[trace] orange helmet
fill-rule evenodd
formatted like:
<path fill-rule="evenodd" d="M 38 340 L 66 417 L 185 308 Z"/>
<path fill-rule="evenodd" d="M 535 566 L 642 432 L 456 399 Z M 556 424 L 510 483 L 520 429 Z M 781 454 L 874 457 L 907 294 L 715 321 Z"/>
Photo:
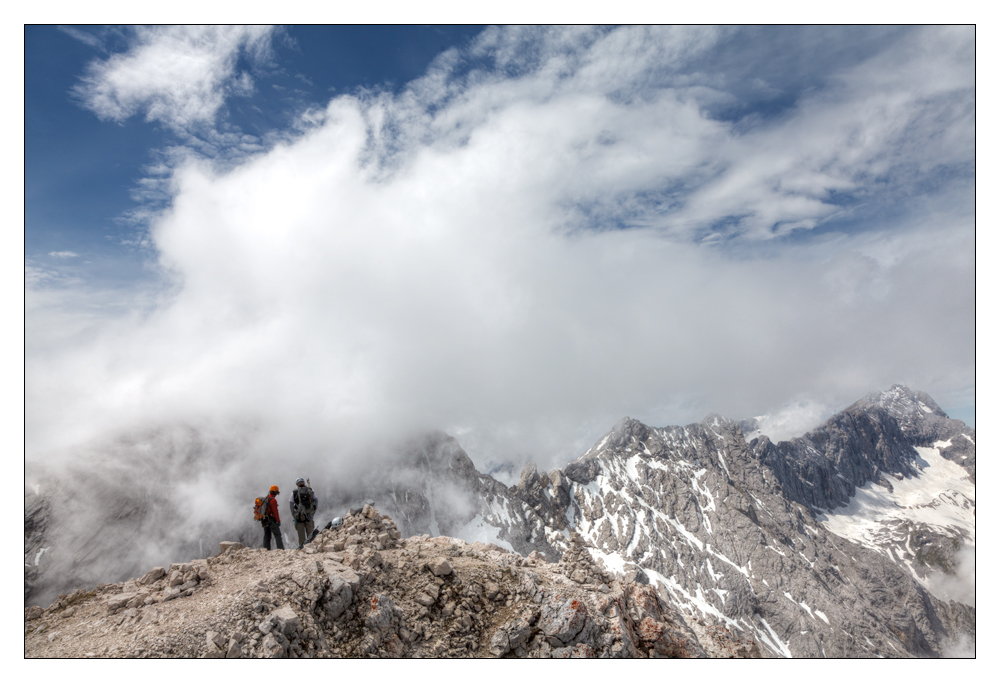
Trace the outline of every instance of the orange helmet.
<path fill-rule="evenodd" d="M 276 485 L 272 485 L 270 488 L 270 492 L 279 493 L 279 487 Z"/>

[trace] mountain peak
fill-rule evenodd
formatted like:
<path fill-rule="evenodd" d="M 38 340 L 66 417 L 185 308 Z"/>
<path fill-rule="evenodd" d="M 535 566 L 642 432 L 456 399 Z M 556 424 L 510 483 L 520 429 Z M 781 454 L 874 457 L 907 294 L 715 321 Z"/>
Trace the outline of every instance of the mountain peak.
<path fill-rule="evenodd" d="M 699 424 L 706 427 L 712 428 L 716 428 L 724 426 L 728 426 L 736 424 L 733 420 L 714 412 L 706 416 Z"/>
<path fill-rule="evenodd" d="M 925 415 L 934 415 L 948 419 L 947 415 L 929 395 L 921 391 L 914 392 L 906 386 L 901 384 L 895 384 L 886 391 L 868 393 L 861 401 L 855 404 L 856 406 L 877 405 L 885 409 L 894 417 L 898 419 L 911 419 Z"/>

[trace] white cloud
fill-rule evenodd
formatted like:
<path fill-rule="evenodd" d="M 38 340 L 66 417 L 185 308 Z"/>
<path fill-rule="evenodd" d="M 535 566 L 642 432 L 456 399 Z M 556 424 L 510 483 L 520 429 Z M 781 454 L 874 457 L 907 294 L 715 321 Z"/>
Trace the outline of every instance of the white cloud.
<path fill-rule="evenodd" d="M 841 211 L 830 191 L 871 192 L 871 178 L 923 177 L 942 149 L 917 143 L 951 126 L 947 163 L 972 159 L 965 144 L 973 129 L 962 103 L 970 99 L 961 42 L 945 33 L 939 65 L 920 32 L 840 76 L 840 85 L 807 96 L 783 115 L 747 129 L 707 115 L 707 104 L 728 97 L 685 70 L 727 35 L 705 29 L 643 30 L 488 31 L 471 54 L 491 55 L 500 68 L 464 71 L 468 55 L 449 51 L 405 93 L 341 96 L 303 119 L 303 131 L 225 173 L 190 156 L 170 176 L 172 206 L 153 223 L 151 238 L 175 289 L 147 312 L 114 319 L 93 341 L 59 344 L 30 339 L 27 362 L 26 420 L 29 457 L 111 431 L 157 422 L 250 419 L 265 425 L 252 453 L 295 461 L 329 451 L 347 432 L 390 433 L 428 427 L 461 430 L 476 459 L 531 458 L 546 467 L 573 458 L 625 413 L 656 425 L 699 418 L 712 409 L 737 418 L 780 408 L 793 396 L 835 407 L 899 380 L 934 394 L 973 382 L 973 225 L 967 189 L 954 184 L 859 234 L 757 248 L 753 243 L 814 226 Z M 178 71 L 148 92 L 129 76 L 158 61 L 145 53 L 191 43 L 187 34 L 138 47 L 107 70 L 117 74 L 108 116 L 140 101 L 177 126 L 216 115 L 225 79 L 236 78 L 232 66 Z M 698 246 L 711 233 L 743 243 L 743 250 Z M 913 71 L 933 61 L 935 77 L 918 82 Z M 59 312 L 42 304 L 32 314 L 51 320 Z"/>
<path fill-rule="evenodd" d="M 954 565 L 950 574 L 936 572 L 929 574 L 929 589 L 935 597 L 947 601 L 953 600 L 974 607 L 976 603 L 976 590 L 975 581 L 976 569 L 975 546 L 963 546 L 953 557 Z"/>
<path fill-rule="evenodd" d="M 244 97 L 253 91 L 252 77 L 246 72 L 236 73 L 237 60 L 241 53 L 258 62 L 269 58 L 272 27 L 254 26 L 225 26 L 217 27 L 181 26 L 177 27 L 142 27 L 135 29 L 129 50 L 91 63 L 74 92 L 84 105 L 101 118 L 119 122 L 144 111 L 146 121 L 159 121 L 176 132 L 186 132 L 211 126 L 229 93 Z"/>
<path fill-rule="evenodd" d="M 769 437 L 772 442 L 783 441 L 802 436 L 807 432 L 821 424 L 833 412 L 826 406 L 809 399 L 804 399 L 799 401 L 792 402 L 784 406 L 775 413 L 760 417 L 758 421 L 758 429 L 760 433 Z"/>
<path fill-rule="evenodd" d="M 75 258 L 80 255 L 71 251 L 53 251 L 48 253 L 50 257 L 62 259 Z"/>

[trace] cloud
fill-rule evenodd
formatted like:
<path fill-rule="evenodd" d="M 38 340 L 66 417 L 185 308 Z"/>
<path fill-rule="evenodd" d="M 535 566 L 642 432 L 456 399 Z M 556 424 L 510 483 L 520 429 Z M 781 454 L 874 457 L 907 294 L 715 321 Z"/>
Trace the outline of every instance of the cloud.
<path fill-rule="evenodd" d="M 56 26 L 58 30 L 83 43 L 93 48 L 104 51 L 104 42 L 97 36 L 85 31 L 69 26 Z"/>
<path fill-rule="evenodd" d="M 960 634 L 956 640 L 945 643 L 942 649 L 942 656 L 946 658 L 976 658 L 975 639 L 965 634 Z"/>
<path fill-rule="evenodd" d="M 490 29 L 466 53 L 450 49 L 402 93 L 364 92 L 339 97 L 303 116 L 297 127 L 225 170 L 189 151 L 167 168 L 170 206 L 155 217 L 149 236 L 168 286 L 155 300 L 71 338 L 47 338 L 63 310 L 40 281 L 32 316 L 51 322 L 29 330 L 25 401 L 28 458 L 38 458 L 103 434 L 157 424 L 250 420 L 261 427 L 245 453 L 252 462 L 337 462 L 343 441 L 440 427 L 457 435 L 476 461 L 535 460 L 544 468 L 566 463 L 624 414 L 658 425 L 695 420 L 712 410 L 737 418 L 779 410 L 796 396 L 811 420 L 815 406 L 842 406 L 899 380 L 933 394 L 970 385 L 974 359 L 974 232 L 971 208 L 972 64 L 969 32 L 930 29 L 905 32 L 867 58 L 825 75 L 824 84 L 775 115 L 735 121 L 713 113 L 739 97 L 701 67 L 735 35 L 727 29 Z M 140 33 L 133 50 L 91 67 L 85 82 L 95 110 L 116 121 L 140 110 L 177 128 L 213 120 L 233 80 L 239 46 L 267 41 L 241 31 L 162 30 Z M 180 54 L 192 56 L 179 67 L 147 81 L 152 68 Z M 788 238 L 844 221 L 813 240 Z"/>
<path fill-rule="evenodd" d="M 940 599 L 948 601 L 953 600 L 974 607 L 976 598 L 975 577 L 976 562 L 975 553 L 975 546 L 963 546 L 953 557 L 954 566 L 949 574 L 934 572 L 929 574 L 928 579 L 930 592 Z"/>
<path fill-rule="evenodd" d="M 801 436 L 812 429 L 820 425 L 832 412 L 829 407 L 808 399 L 790 403 L 774 413 L 759 418 L 757 426 L 760 434 L 768 436 L 772 442 L 778 442 Z"/>
<path fill-rule="evenodd" d="M 50 257 L 62 259 L 75 258 L 80 255 L 76 253 L 71 251 L 53 251 L 48 254 Z"/>
<path fill-rule="evenodd" d="M 128 50 L 91 63 L 73 92 L 83 105 L 103 120 L 121 122 L 143 111 L 147 121 L 158 121 L 178 133 L 196 131 L 212 126 L 228 95 L 247 96 L 253 92 L 253 80 L 246 71 L 237 73 L 237 61 L 241 54 L 259 64 L 270 58 L 270 42 L 274 32 L 272 27 L 255 26 L 251 27 L 231 26 L 214 27 L 182 26 L 178 27 L 141 27 L 134 30 Z"/>

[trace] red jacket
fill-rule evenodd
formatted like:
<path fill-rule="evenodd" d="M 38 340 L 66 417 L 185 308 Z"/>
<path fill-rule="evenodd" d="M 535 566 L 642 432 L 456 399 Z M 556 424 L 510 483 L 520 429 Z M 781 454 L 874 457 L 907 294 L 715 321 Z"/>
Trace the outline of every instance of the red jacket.
<path fill-rule="evenodd" d="M 280 524 L 280 519 L 278 509 L 278 504 L 274 493 L 270 493 L 266 500 L 266 504 L 267 514 L 274 519 L 276 523 Z"/>

